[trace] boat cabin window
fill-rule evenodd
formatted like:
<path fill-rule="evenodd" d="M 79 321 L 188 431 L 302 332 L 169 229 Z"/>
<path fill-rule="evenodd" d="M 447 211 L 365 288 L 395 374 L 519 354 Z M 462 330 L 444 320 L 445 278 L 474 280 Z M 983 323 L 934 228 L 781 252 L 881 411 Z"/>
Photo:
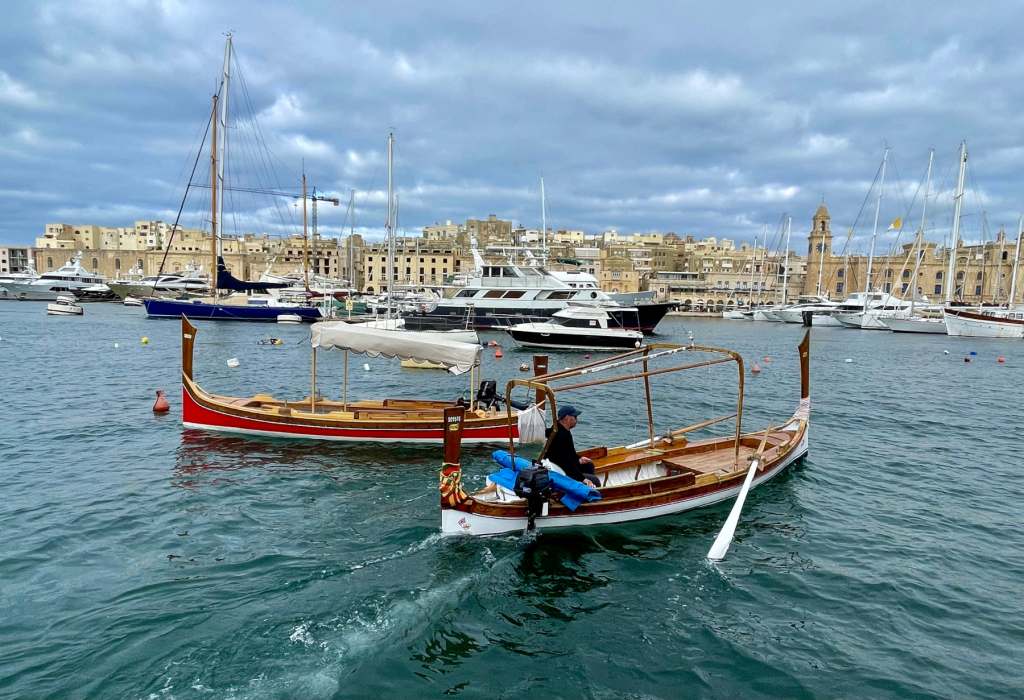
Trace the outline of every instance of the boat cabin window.
<path fill-rule="evenodd" d="M 470 298 L 476 295 L 477 290 L 469 289 L 464 289 L 457 293 L 455 298 Z"/>
<path fill-rule="evenodd" d="M 486 292 L 484 298 L 488 299 L 492 299 L 501 298 L 504 294 L 504 292 L 500 290 L 493 290 Z"/>
<path fill-rule="evenodd" d="M 553 300 L 566 300 L 571 298 L 575 293 L 571 291 L 555 291 L 549 293 L 546 298 Z"/>
<path fill-rule="evenodd" d="M 584 328 L 597 327 L 598 323 L 596 319 L 589 319 L 567 318 L 561 320 L 561 325 L 568 327 Z"/>
<path fill-rule="evenodd" d="M 511 299 L 515 299 L 523 297 L 526 291 L 520 290 L 513 290 L 511 291 L 505 292 L 502 298 Z"/>

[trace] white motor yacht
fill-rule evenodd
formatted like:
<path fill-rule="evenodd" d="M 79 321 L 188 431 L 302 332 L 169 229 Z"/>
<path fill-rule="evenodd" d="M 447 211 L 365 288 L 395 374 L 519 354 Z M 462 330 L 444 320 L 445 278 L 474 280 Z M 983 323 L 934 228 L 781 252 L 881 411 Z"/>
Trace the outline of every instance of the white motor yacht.
<path fill-rule="evenodd" d="M 827 297 L 816 295 L 803 295 L 797 298 L 796 303 L 773 312 L 779 319 L 787 323 L 801 324 L 805 323 L 805 314 L 810 314 L 812 325 L 820 325 L 815 323 L 817 315 L 827 315 L 839 306 L 839 302 L 831 301 Z"/>
<path fill-rule="evenodd" d="M 106 280 L 101 276 L 90 272 L 81 265 L 82 252 L 78 252 L 69 262 L 54 271 L 43 273 L 38 278 L 28 282 L 9 282 L 2 285 L 7 291 L 9 298 L 25 300 L 34 300 L 55 301 L 60 294 L 69 294 L 76 295 L 89 288 L 96 292 L 110 289 L 106 287 Z"/>
<path fill-rule="evenodd" d="M 571 306 L 553 314 L 551 320 L 541 323 L 529 322 L 511 326 L 507 331 L 520 346 L 528 347 L 570 350 L 599 350 L 630 349 L 638 347 L 643 343 L 643 332 L 617 326 L 608 311 L 600 306 Z M 616 307 L 619 311 L 629 312 L 627 307 Z"/>

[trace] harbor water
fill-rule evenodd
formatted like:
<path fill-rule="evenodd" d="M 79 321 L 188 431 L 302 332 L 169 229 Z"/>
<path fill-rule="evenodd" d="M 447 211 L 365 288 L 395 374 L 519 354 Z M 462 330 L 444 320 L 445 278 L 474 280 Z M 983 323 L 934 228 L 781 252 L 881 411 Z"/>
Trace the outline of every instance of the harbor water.
<path fill-rule="evenodd" d="M 704 557 L 732 504 L 624 526 L 479 539 L 440 537 L 437 489 L 440 449 L 256 439 L 185 430 L 180 423 L 180 324 L 146 319 L 141 308 L 88 304 L 84 317 L 47 317 L 41 302 L 0 303 L 2 497 L 0 515 L 0 698 L 169 698 L 500 697 L 745 697 L 999 698 L 1024 696 L 1022 461 L 1015 442 L 1023 420 L 1024 344 L 1014 341 L 900 335 L 835 328 L 812 329 L 810 454 L 805 461 L 750 495 L 727 559 L 713 566 Z M 200 322 L 194 374 L 202 386 L 222 394 L 270 393 L 296 399 L 310 394 L 308 326 Z M 763 371 L 746 375 L 745 430 L 790 416 L 800 396 L 796 346 L 806 329 L 793 325 L 667 317 L 659 329 L 664 339 L 733 348 Z M 736 370 L 701 368 L 655 384 L 655 425 L 673 428 L 734 410 Z M 361 357 L 351 363 L 350 396 L 455 398 L 469 388 L 466 378 Z M 616 443 L 646 436 L 646 417 L 638 387 L 614 386 L 571 398 L 582 412 L 576 444 Z M 485 350 L 484 375 L 504 384 L 530 356 L 504 342 L 504 358 Z M 326 397 L 341 395 L 342 355 L 319 355 L 319 387 Z M 487 447 L 472 447 L 463 456 L 466 486 L 475 489 L 491 469 Z M 172 413 L 160 417 L 150 411 L 157 389 L 166 389 Z M 552 353 L 553 369 L 580 362 L 580 354 Z M 257 344 L 274 335 L 282 345 Z"/>

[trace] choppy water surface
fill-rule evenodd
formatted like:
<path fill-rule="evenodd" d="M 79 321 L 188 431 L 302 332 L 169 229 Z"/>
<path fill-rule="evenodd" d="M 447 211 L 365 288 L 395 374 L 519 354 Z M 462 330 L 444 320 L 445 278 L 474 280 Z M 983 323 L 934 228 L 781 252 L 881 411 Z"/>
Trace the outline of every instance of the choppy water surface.
<path fill-rule="evenodd" d="M 1009 697 L 1022 695 L 1024 537 L 1021 533 L 1022 463 L 1015 441 L 1024 419 L 1020 398 L 1024 353 L 1021 342 L 906 336 L 825 328 L 812 335 L 812 449 L 805 463 L 751 495 L 727 560 L 713 567 L 703 558 L 730 506 L 625 526 L 524 538 L 441 539 L 436 491 L 439 449 L 410 449 L 234 438 L 181 429 L 178 323 L 145 320 L 141 309 L 92 304 L 83 318 L 46 317 L 42 303 L 0 303 L 0 360 L 4 377 L 0 429 L 3 476 L 0 510 L 0 697 L 257 698 L 433 695 L 647 697 Z M 225 393 L 309 394 L 309 355 L 304 326 L 202 324 L 196 373 L 203 386 Z M 748 427 L 790 414 L 799 396 L 795 347 L 804 329 L 789 325 L 667 318 L 661 329 L 666 337 L 735 348 L 765 369 L 747 380 Z M 730 411 L 733 376 L 700 369 L 691 379 L 656 391 L 658 424 L 679 424 Z M 577 443 L 627 439 L 645 432 L 641 396 L 620 387 L 574 400 L 583 411 Z M 457 396 L 466 380 L 399 368 L 387 360 L 353 362 L 352 395 Z M 323 354 L 320 387 L 331 396 L 340 392 L 341 357 Z M 502 361 L 488 356 L 485 373 L 505 382 L 526 355 L 507 349 Z M 473 448 L 463 462 L 470 487 L 489 470 L 486 449 Z M 150 410 L 155 388 L 168 388 L 173 414 L 157 418 Z M 283 336 L 285 346 L 258 346 L 257 337 Z M 573 356 L 558 355 L 552 366 L 570 365 Z"/>

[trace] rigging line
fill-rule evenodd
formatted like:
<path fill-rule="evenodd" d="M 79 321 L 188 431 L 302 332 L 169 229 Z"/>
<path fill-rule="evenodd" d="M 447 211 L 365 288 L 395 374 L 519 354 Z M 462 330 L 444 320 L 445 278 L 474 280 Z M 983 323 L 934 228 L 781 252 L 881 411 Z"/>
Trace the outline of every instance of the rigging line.
<path fill-rule="evenodd" d="M 248 107 L 252 117 L 251 121 L 254 140 L 260 148 L 256 149 L 260 158 L 256 159 L 263 172 L 262 174 L 257 169 L 256 178 L 260 179 L 261 174 L 266 177 L 266 181 L 276 186 L 278 190 L 283 189 L 278 178 L 272 161 L 277 160 L 270 148 L 257 118 L 255 108 L 242 67 L 236 60 L 236 66 L 244 102 Z M 273 203 L 279 221 L 282 227 L 295 226 L 296 222 L 291 210 L 286 208 L 283 211 L 279 202 Z"/>
<path fill-rule="evenodd" d="M 163 274 L 164 267 L 175 234 L 188 196 L 188 186 L 182 198 L 176 218 L 162 258 L 158 273 L 158 277 Z M 202 149 L 207 137 L 212 120 L 217 116 L 213 114 L 210 121 L 207 122 L 206 130 L 196 156 L 189 179 L 190 184 L 198 165 L 199 161 L 202 155 Z M 211 271 L 211 280 L 214 280 L 215 271 Z"/>

